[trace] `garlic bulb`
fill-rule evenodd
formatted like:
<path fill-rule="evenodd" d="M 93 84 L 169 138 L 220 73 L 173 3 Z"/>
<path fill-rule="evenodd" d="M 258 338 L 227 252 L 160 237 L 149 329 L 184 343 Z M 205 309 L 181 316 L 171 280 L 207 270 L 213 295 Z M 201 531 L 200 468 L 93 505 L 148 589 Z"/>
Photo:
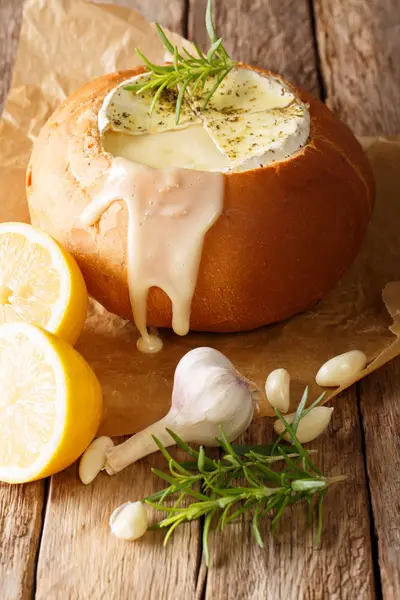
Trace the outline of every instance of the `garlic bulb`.
<path fill-rule="evenodd" d="M 363 370 L 367 363 L 367 358 L 365 354 L 358 350 L 353 350 L 334 357 L 329 360 L 321 366 L 316 376 L 316 383 L 321 386 L 326 387 L 333 387 L 340 386 L 350 381 Z"/>
<path fill-rule="evenodd" d="M 111 515 L 109 521 L 110 528 L 112 532 L 117 538 L 127 540 L 135 540 L 142 536 L 146 531 L 148 527 L 148 517 L 144 506 L 142 502 L 126 502 L 117 508 Z"/>
<path fill-rule="evenodd" d="M 114 445 L 112 439 L 106 436 L 101 436 L 93 441 L 88 447 L 80 459 L 79 468 L 79 476 L 82 482 L 86 485 L 92 482 L 96 478 L 98 474 L 104 467 L 106 460 L 106 454 Z"/>
<path fill-rule="evenodd" d="M 330 422 L 333 411 L 333 407 L 317 406 L 312 409 L 300 420 L 297 428 L 296 437 L 301 444 L 309 442 L 317 438 L 326 429 Z M 274 423 L 274 428 L 277 434 L 279 435 L 283 433 L 285 429 L 283 422 L 278 418 Z M 290 425 L 293 421 L 296 413 L 292 413 L 284 417 Z M 283 438 L 290 442 L 290 436 L 286 433 Z"/>
<path fill-rule="evenodd" d="M 287 413 L 290 407 L 290 376 L 287 370 L 282 368 L 278 368 L 271 372 L 268 376 L 266 381 L 265 388 L 267 399 L 271 406 L 276 408 L 283 413 Z"/>
<path fill-rule="evenodd" d="M 174 445 L 174 441 L 169 435 L 165 428 L 173 429 L 184 441 L 209 446 L 217 445 L 216 439 L 220 434 L 219 427 L 221 426 L 229 440 L 234 440 L 248 427 L 253 417 L 254 407 L 253 395 L 249 382 L 236 371 L 232 364 L 223 354 L 212 348 L 202 347 L 191 351 L 182 358 L 175 371 L 171 409 L 166 416 L 143 431 L 136 434 L 120 445 L 115 447 L 108 452 L 105 468 L 108 474 L 113 475 L 134 462 L 158 449 L 151 436 L 155 436 L 166 446 Z"/>

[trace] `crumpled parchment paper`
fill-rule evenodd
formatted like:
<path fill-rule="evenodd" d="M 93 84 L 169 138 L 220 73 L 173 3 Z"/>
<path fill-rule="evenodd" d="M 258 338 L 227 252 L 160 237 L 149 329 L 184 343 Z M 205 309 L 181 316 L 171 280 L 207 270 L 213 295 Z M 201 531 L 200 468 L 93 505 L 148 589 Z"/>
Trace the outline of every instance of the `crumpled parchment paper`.
<path fill-rule="evenodd" d="M 169 407 L 175 366 L 186 351 L 200 345 L 212 346 L 226 354 L 243 374 L 252 379 L 263 389 L 266 376 L 273 368 L 286 367 L 293 377 L 292 400 L 296 404 L 305 385 L 311 383 L 311 397 L 318 393 L 314 378 L 319 366 L 331 356 L 356 348 L 365 351 L 370 361 L 368 368 L 360 374 L 361 378 L 400 353 L 400 175 L 400 138 L 369 138 L 362 140 L 375 173 L 377 185 L 377 204 L 363 248 L 355 263 L 328 297 L 311 311 L 282 323 L 248 333 L 236 334 L 216 334 L 194 333 L 180 339 L 169 331 L 163 331 L 164 350 L 156 356 L 143 355 L 136 350 L 137 334 L 133 325 L 108 312 L 92 300 L 85 328 L 76 347 L 93 367 L 103 386 L 105 407 L 101 433 L 111 435 L 127 434 L 141 429 L 166 413 Z M 153 26 L 135 11 L 108 5 L 98 5 L 80 0 L 28 0 L 25 5 L 20 41 L 12 86 L 0 126 L 0 221 L 30 221 L 25 196 L 25 171 L 32 144 L 42 125 L 57 105 L 79 85 L 101 74 L 130 67 L 139 63 L 134 47 L 138 46 L 153 61 L 164 60 L 164 51 Z M 272 414 L 261 393 L 260 414 Z M 187 43 L 175 34 L 175 43 Z"/>

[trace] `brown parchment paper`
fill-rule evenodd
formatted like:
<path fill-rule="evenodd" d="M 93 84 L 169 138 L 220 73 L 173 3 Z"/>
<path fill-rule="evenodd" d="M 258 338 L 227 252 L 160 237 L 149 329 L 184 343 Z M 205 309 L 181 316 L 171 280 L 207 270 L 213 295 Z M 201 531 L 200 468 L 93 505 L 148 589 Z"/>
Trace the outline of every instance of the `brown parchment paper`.
<path fill-rule="evenodd" d="M 186 351 L 200 345 L 212 346 L 224 352 L 242 373 L 263 387 L 267 374 L 276 367 L 286 367 L 293 377 L 292 396 L 296 403 L 305 384 L 312 384 L 312 395 L 317 393 L 314 377 L 320 365 L 331 356 L 356 348 L 366 353 L 371 363 L 359 379 L 400 353 L 400 163 L 400 135 L 397 139 L 369 138 L 362 140 L 375 173 L 377 185 L 377 203 L 366 241 L 356 262 L 328 297 L 311 311 L 282 323 L 245 334 L 191 334 L 181 339 L 167 331 L 161 332 L 165 343 L 163 352 L 154 356 L 140 354 L 136 349 L 137 334 L 133 325 L 108 312 L 95 301 L 91 301 L 88 318 L 77 348 L 95 369 L 103 387 L 105 407 L 101 432 L 114 435 L 134 432 L 161 417 L 169 408 L 174 368 Z M 30 220 L 25 197 L 25 170 L 32 144 L 42 125 L 56 106 L 79 85 L 100 74 L 130 67 L 138 63 L 134 48 L 138 45 L 152 61 L 163 60 L 164 53 L 153 26 L 135 11 L 77 0 L 28 0 L 25 5 L 21 35 L 12 86 L 0 126 L 0 221 Z M 260 414 L 271 414 L 265 399 L 260 399 Z M 175 36 L 176 43 L 186 43 L 179 36 Z"/>

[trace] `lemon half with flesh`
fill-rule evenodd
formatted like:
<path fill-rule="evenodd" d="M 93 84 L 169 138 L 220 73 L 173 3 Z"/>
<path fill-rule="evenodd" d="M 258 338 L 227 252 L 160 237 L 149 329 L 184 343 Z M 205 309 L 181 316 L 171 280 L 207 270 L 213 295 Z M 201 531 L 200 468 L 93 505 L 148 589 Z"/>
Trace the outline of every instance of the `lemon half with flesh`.
<path fill-rule="evenodd" d="M 100 423 L 102 410 L 102 394 L 100 385 L 93 371 L 80 354 L 64 341 L 36 326 L 25 323 L 16 322 L 0 325 L 0 480 L 11 483 L 21 483 L 49 476 L 64 469 L 71 464 L 82 454 L 97 432 Z"/>
<path fill-rule="evenodd" d="M 22 321 L 36 324 L 55 334 L 71 344 L 75 343 L 83 327 L 87 312 L 87 292 L 85 282 L 77 264 L 70 254 L 57 243 L 51 236 L 36 228 L 24 223 L 0 223 L 0 323 Z"/>

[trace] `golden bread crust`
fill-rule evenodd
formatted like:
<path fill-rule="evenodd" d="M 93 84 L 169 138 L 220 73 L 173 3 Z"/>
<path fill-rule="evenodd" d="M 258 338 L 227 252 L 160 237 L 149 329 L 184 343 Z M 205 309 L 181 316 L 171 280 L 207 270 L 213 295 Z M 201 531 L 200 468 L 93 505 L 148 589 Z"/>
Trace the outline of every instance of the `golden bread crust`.
<path fill-rule="evenodd" d="M 309 103 L 311 120 L 311 138 L 304 148 L 288 160 L 245 172 L 225 174 L 224 212 L 206 235 L 191 314 L 191 329 L 210 331 L 238 331 L 251 329 L 281 320 L 311 307 L 333 287 L 354 259 L 360 247 L 373 209 L 374 185 L 371 169 L 359 143 L 347 127 L 322 103 L 305 92 L 294 88 L 303 101 Z M 132 318 L 127 281 L 127 210 L 123 202 L 116 202 L 104 214 L 96 225 L 88 229 L 80 226 L 79 217 L 90 200 L 87 188 L 104 178 L 112 158 L 103 150 L 97 125 L 97 114 L 107 93 L 120 82 L 144 70 L 138 68 L 101 77 L 80 88 L 58 108 L 43 128 L 35 144 L 27 174 L 28 200 L 33 223 L 48 232 L 73 253 L 81 268 L 90 293 L 108 309 L 126 318 Z M 171 327 L 171 302 L 161 289 L 152 288 L 149 295 L 148 324 L 160 327 Z"/>

